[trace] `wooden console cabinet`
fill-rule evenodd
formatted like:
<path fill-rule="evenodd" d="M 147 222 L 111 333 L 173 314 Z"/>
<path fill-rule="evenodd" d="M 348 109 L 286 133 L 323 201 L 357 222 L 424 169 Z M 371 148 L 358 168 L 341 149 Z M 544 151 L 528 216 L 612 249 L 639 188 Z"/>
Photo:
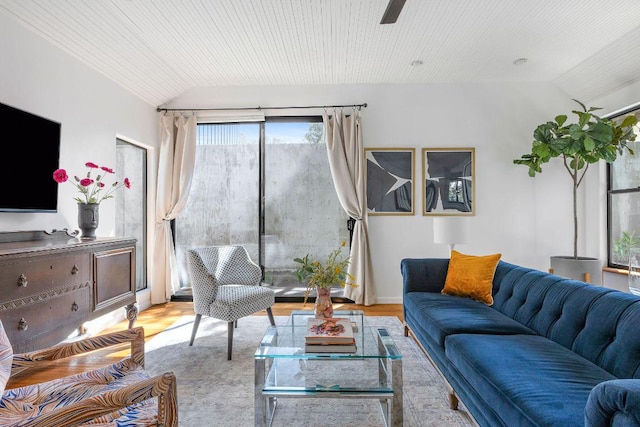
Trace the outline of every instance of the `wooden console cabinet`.
<path fill-rule="evenodd" d="M 130 328 L 137 317 L 135 286 L 135 238 L 98 238 L 94 240 L 82 240 L 64 230 L 50 232 L 12 232 L 0 233 L 0 318 L 15 352 L 21 353 L 54 345 L 70 336 L 74 331 L 83 329 L 83 323 L 121 307 L 126 307 Z"/>

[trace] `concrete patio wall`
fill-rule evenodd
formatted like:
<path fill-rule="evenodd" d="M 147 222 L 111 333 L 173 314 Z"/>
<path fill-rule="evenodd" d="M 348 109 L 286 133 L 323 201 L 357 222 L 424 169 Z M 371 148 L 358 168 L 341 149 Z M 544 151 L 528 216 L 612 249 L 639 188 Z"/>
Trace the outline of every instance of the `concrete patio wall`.
<path fill-rule="evenodd" d="M 264 263 L 266 270 L 266 281 L 291 280 L 292 272 L 296 267 L 293 258 L 309 254 L 322 260 L 343 241 L 348 241 L 347 216 L 340 205 L 333 185 L 324 144 L 268 144 L 265 154 L 265 210 Z M 180 276 L 182 285 L 187 283 L 185 248 L 212 245 L 240 244 L 245 246 L 256 263 L 259 259 L 258 247 L 259 195 L 259 157 L 257 144 L 221 145 L 198 146 L 196 158 L 197 179 L 192 182 L 191 194 L 186 208 L 187 214 L 177 219 L 176 246 L 181 272 Z"/>

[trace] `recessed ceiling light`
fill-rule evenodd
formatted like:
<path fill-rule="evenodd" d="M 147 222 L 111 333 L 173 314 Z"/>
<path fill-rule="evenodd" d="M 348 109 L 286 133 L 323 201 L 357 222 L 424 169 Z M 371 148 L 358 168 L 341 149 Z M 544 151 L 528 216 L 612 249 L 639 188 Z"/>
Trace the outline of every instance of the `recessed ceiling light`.
<path fill-rule="evenodd" d="M 421 60 L 416 60 L 412 61 L 410 65 L 414 67 L 417 67 L 423 65 L 423 61 Z"/>
<path fill-rule="evenodd" d="M 527 58 L 520 58 L 513 61 L 514 66 L 515 65 L 521 65 L 525 64 L 528 60 Z"/>

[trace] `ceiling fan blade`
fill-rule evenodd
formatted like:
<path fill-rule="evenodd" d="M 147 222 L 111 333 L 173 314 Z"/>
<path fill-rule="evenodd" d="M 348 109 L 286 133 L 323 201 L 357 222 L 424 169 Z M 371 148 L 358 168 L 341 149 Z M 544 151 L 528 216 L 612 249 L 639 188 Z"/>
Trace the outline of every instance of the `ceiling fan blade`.
<path fill-rule="evenodd" d="M 389 0 L 387 7 L 379 24 L 390 24 L 396 22 L 401 11 L 404 5 L 406 0 Z"/>

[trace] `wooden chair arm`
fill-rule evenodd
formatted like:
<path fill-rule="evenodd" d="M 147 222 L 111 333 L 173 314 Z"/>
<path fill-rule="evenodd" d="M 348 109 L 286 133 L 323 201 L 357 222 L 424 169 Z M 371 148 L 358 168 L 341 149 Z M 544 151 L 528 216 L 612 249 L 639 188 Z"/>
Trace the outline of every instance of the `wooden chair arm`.
<path fill-rule="evenodd" d="M 12 366 L 11 377 L 28 369 L 33 368 L 47 362 L 66 358 L 121 344 L 131 342 L 131 359 L 140 366 L 144 367 L 144 331 L 143 327 L 136 327 L 130 329 L 86 338 L 72 342 L 59 344 L 48 348 L 20 354 L 14 354 Z"/>
<path fill-rule="evenodd" d="M 128 406 L 145 401 L 154 397 L 158 397 L 158 426 L 169 427 L 178 427 L 176 378 L 173 372 L 168 372 L 163 374 L 120 389 L 111 391 L 85 399 L 42 415 L 34 417 L 27 422 L 20 425 L 35 427 L 58 427 L 63 425 L 67 427 L 76 426 L 100 416 L 106 415 Z"/>

